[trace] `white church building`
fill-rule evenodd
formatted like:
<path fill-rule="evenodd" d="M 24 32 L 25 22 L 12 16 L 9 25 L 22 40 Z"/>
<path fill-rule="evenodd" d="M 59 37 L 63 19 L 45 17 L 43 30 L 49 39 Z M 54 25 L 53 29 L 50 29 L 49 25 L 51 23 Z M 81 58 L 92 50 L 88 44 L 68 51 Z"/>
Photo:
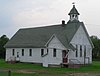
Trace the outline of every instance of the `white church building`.
<path fill-rule="evenodd" d="M 83 22 L 80 22 L 78 16 L 80 15 L 75 6 L 74 4 L 73 7 L 69 13 L 70 18 L 68 22 L 62 21 L 62 24 L 53 25 L 49 26 L 40 27 L 30 28 L 19 29 L 15 35 L 9 40 L 5 46 L 6 50 L 6 61 L 17 61 L 22 62 L 35 63 L 39 63 L 43 65 L 45 67 L 49 67 L 51 65 L 60 65 L 77 64 L 91 64 L 92 62 L 92 51 L 93 45 L 90 39 L 87 31 Z"/>

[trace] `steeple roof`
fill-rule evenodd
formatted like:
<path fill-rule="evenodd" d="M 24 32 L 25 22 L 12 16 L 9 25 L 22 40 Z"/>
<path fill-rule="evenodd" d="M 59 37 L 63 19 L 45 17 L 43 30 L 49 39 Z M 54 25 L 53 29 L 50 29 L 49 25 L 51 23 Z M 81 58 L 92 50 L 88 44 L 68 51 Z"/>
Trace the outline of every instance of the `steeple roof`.
<path fill-rule="evenodd" d="M 75 5 L 73 5 L 73 7 L 69 13 L 68 15 L 75 14 L 80 15 L 75 7 Z"/>

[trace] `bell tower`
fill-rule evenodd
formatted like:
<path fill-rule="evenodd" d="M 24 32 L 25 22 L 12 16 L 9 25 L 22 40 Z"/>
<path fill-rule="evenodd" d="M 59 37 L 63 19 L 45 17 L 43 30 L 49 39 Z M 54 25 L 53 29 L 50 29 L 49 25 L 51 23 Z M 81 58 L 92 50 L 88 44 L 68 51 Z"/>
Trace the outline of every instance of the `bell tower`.
<path fill-rule="evenodd" d="M 73 1 L 72 5 L 73 3 L 73 8 L 71 10 L 68 15 L 70 16 L 70 21 L 77 20 L 78 22 L 78 16 L 80 15 L 75 7 L 75 3 Z"/>

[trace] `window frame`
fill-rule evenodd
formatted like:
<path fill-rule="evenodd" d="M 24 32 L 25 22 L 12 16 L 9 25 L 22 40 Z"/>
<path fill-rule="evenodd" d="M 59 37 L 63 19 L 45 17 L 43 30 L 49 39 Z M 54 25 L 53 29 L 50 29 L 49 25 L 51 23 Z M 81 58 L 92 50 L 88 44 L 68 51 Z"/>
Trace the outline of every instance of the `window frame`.
<path fill-rule="evenodd" d="M 45 55 L 44 54 L 44 49 L 41 49 L 41 56 Z"/>
<path fill-rule="evenodd" d="M 82 45 L 80 45 L 80 57 L 82 57 Z"/>
<path fill-rule="evenodd" d="M 22 56 L 24 56 L 24 49 L 22 49 Z"/>
<path fill-rule="evenodd" d="M 53 51 L 53 57 L 56 57 L 57 55 L 56 56 L 57 52 L 56 48 L 54 48 Z"/>
<path fill-rule="evenodd" d="M 29 56 L 32 56 L 32 49 L 29 49 Z"/>
<path fill-rule="evenodd" d="M 84 57 L 86 57 L 86 46 L 84 46 Z"/>
<path fill-rule="evenodd" d="M 76 52 L 75 56 L 78 57 L 78 45 L 76 45 Z"/>
<path fill-rule="evenodd" d="M 15 49 L 12 49 L 12 56 L 16 55 L 15 54 Z"/>
<path fill-rule="evenodd" d="M 49 50 L 47 47 L 47 52 L 48 54 Z"/>

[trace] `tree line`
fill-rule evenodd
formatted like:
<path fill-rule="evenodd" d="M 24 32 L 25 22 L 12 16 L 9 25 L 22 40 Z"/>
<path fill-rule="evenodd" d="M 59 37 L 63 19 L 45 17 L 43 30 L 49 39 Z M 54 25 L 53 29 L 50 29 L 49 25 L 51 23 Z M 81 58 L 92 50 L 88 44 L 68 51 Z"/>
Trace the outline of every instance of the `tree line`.
<path fill-rule="evenodd" d="M 92 53 L 93 59 L 100 60 L 100 39 L 96 36 L 92 36 L 90 37 L 94 46 L 94 47 L 92 51 Z"/>
<path fill-rule="evenodd" d="M 95 59 L 100 60 L 100 39 L 96 36 L 92 36 L 90 37 L 93 43 L 94 47 L 92 53 L 93 59 Z M 4 46 L 9 40 L 9 39 L 6 35 L 2 35 L 0 38 L 0 58 L 5 58 L 6 52 L 6 50 Z"/>
<path fill-rule="evenodd" d="M 9 39 L 6 35 L 2 35 L 0 38 L 0 58 L 5 58 L 6 50 L 4 46 L 9 40 Z"/>

